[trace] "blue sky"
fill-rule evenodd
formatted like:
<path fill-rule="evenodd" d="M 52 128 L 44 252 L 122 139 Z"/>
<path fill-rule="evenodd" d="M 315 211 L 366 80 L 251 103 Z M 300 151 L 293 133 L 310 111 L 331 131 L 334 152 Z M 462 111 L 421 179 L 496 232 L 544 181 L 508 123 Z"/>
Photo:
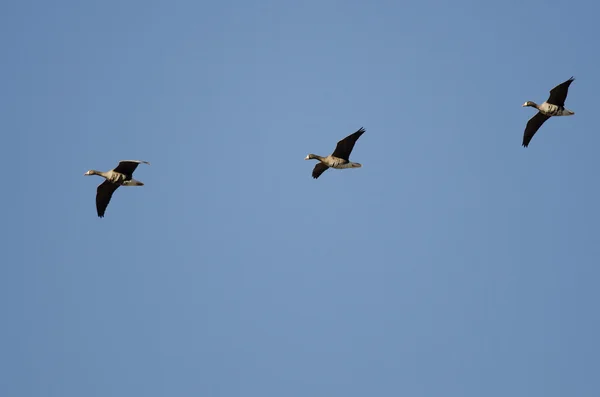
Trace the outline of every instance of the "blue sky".
<path fill-rule="evenodd" d="M 600 256 L 597 101 L 598 77 L 598 2 L 360 1 L 127 1 L 9 1 L 0 5 L 2 165 L 7 179 L 2 196 L 3 264 L 0 268 L 0 396 L 157 396 L 406 396 L 415 397 L 596 396 L 600 388 L 598 290 Z M 146 186 L 117 190 L 103 220 L 96 216 L 94 197 L 100 178 L 82 176 L 89 169 L 109 170 L 124 158 L 148 160 L 134 174 Z M 535 110 L 520 107 L 526 100 L 545 101 L 551 88 L 574 75 L 566 105 L 576 116 L 548 120 L 525 150 L 521 145 L 524 126 Z M 309 153 L 328 155 L 340 139 L 364 126 L 366 130 L 350 157 L 364 166 L 358 170 L 329 170 L 317 180 L 310 178 L 315 162 L 302 160 Z"/>

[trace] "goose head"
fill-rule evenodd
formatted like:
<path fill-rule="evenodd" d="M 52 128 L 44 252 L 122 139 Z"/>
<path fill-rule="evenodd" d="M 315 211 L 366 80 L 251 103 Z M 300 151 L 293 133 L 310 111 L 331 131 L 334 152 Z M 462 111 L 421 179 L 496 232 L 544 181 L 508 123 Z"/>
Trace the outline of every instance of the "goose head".
<path fill-rule="evenodd" d="M 358 163 L 353 163 L 355 162 L 351 163 L 352 168 L 358 168 L 362 167 L 362 164 Z"/>
<path fill-rule="evenodd" d="M 309 154 L 303 159 L 308 160 L 317 158 L 317 156 L 313 154 Z"/>
<path fill-rule="evenodd" d="M 534 102 L 530 101 L 526 101 L 522 106 L 523 107 L 532 107 L 536 108 L 539 106 Z"/>

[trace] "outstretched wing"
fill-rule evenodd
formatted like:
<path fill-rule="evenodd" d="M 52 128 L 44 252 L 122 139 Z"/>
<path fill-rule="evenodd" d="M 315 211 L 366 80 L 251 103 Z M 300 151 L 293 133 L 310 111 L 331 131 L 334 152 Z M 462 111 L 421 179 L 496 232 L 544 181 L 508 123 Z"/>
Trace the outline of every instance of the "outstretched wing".
<path fill-rule="evenodd" d="M 96 203 L 97 213 L 100 218 L 103 218 L 107 207 L 115 190 L 120 186 L 112 183 L 107 180 L 106 180 L 97 187 Z"/>
<path fill-rule="evenodd" d="M 531 118 L 528 122 L 525 129 L 523 139 L 522 145 L 527 148 L 531 140 L 535 134 L 545 121 L 551 117 L 545 115 L 539 112 Z"/>
<path fill-rule="evenodd" d="M 335 150 L 332 154 L 332 156 L 343 159 L 349 161 L 349 157 L 358 138 L 366 131 L 361 127 L 359 130 L 343 139 L 338 142 Z"/>
<path fill-rule="evenodd" d="M 133 173 L 139 164 L 143 163 L 149 165 L 150 163 L 146 161 L 136 160 L 123 160 L 121 161 L 120 161 L 118 166 L 113 170 L 116 172 L 121 173 L 130 177 L 131 177 Z"/>
<path fill-rule="evenodd" d="M 570 79 L 558 85 L 551 90 L 549 98 L 547 101 L 548 103 L 563 107 L 568 94 L 569 85 L 574 81 L 574 77 L 571 77 Z"/>
<path fill-rule="evenodd" d="M 317 179 L 321 174 L 329 168 L 328 166 L 320 162 L 315 165 L 315 166 L 312 173 L 313 178 Z"/>

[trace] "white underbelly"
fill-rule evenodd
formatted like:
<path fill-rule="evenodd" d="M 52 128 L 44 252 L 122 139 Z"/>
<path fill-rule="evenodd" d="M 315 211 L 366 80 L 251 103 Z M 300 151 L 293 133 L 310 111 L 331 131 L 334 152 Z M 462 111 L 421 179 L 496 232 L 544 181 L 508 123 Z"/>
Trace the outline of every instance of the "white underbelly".
<path fill-rule="evenodd" d="M 338 163 L 333 165 L 332 168 L 339 169 L 341 169 L 352 168 L 352 164 L 349 162 L 345 163 Z"/>

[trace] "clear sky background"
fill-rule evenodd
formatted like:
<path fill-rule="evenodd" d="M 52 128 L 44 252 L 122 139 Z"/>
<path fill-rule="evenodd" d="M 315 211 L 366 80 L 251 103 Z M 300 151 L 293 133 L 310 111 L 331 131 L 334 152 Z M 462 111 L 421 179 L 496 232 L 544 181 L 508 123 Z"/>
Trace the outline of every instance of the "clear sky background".
<path fill-rule="evenodd" d="M 92 1 L 4 1 L 0 6 L 1 81 L 0 102 L 1 159 L 5 180 L 2 190 L 2 263 L 0 267 L 0 395 L 8 397 L 255 396 L 551 397 L 600 395 L 599 242 L 600 165 L 597 93 L 600 86 L 598 2 L 371 1 Z M 82 176 L 88 169 L 109 170 L 123 159 L 150 160 L 134 173 L 146 186 L 117 189 L 103 219 L 97 218 L 94 196 L 101 178 Z M 576 116 L 548 120 L 525 150 L 521 145 L 525 123 L 536 111 L 520 107 L 526 100 L 545 101 L 551 88 L 575 75 L 566 104 Z M 350 157 L 364 166 L 358 170 L 328 170 L 316 181 L 310 175 L 315 162 L 302 160 L 308 153 L 331 154 L 337 141 L 364 126 L 366 130 Z"/>

